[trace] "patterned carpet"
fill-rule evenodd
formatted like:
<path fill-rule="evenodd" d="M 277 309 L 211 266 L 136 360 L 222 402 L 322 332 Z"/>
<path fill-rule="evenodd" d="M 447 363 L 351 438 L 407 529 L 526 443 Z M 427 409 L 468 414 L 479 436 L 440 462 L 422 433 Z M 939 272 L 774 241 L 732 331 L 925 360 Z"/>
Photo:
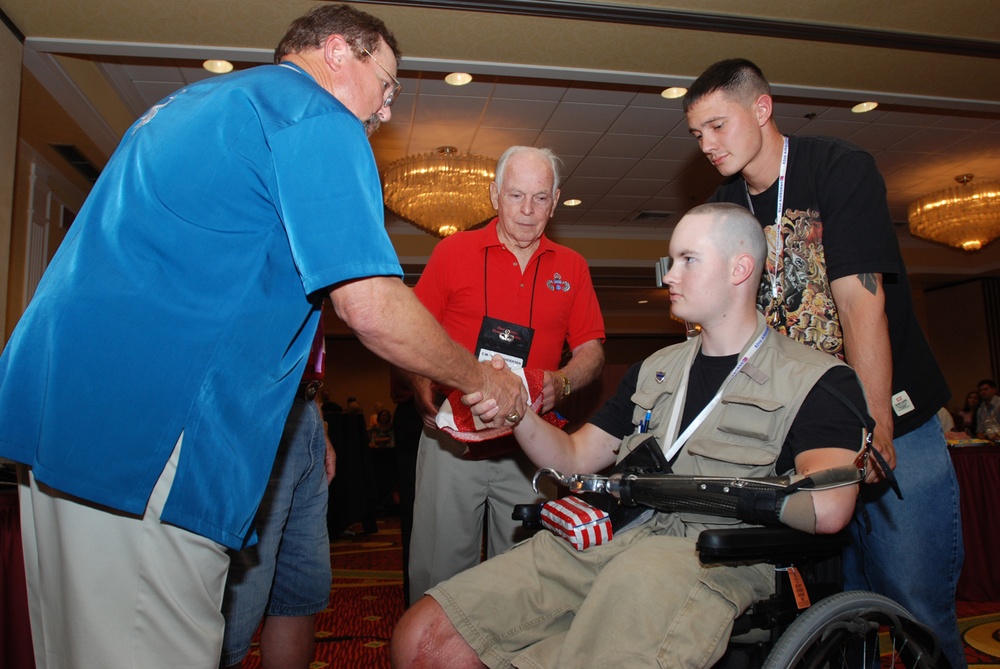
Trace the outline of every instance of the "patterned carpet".
<path fill-rule="evenodd" d="M 331 543 L 331 557 L 334 578 L 329 608 L 317 617 L 317 650 L 312 669 L 389 669 L 388 642 L 394 625 L 403 611 L 402 582 L 401 574 L 402 562 L 398 518 L 387 518 L 378 520 L 379 532 L 362 536 L 360 524 L 351 527 L 358 534 L 339 538 Z M 1000 603 L 958 602 L 960 627 L 966 646 L 966 655 L 970 669 L 1000 669 Z M 256 642 L 244 664 L 244 669 L 260 669 L 260 660 Z"/>

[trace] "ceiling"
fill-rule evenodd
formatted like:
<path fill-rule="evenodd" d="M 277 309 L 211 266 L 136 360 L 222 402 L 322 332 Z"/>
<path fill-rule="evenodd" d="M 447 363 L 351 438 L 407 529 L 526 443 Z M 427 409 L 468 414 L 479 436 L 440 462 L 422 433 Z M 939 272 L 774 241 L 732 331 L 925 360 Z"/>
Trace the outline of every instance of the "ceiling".
<path fill-rule="evenodd" d="M 710 195 L 720 179 L 688 133 L 679 101 L 660 97 L 663 87 L 689 84 L 706 66 L 724 57 L 748 57 L 760 65 L 775 87 L 777 124 L 784 133 L 841 136 L 872 152 L 885 177 L 891 209 L 914 285 L 925 288 L 1000 272 L 1000 243 L 970 254 L 912 238 L 905 227 L 907 205 L 919 196 L 953 185 L 956 175 L 973 172 L 977 180 L 1000 179 L 1000 2 L 975 0 L 960 4 L 915 0 L 904 4 L 849 0 L 821 3 L 772 0 L 765 7 L 736 0 L 669 0 L 582 2 L 508 0 L 502 3 L 480 2 L 429 2 L 353 4 L 386 20 L 405 52 L 399 69 L 404 91 L 392 109 L 392 120 L 371 139 L 380 170 L 397 158 L 447 145 L 494 158 L 513 143 L 551 147 L 564 161 L 563 197 L 583 200 L 575 209 L 560 205 L 549 230 L 554 238 L 581 251 L 592 265 L 603 309 L 620 332 L 650 332 L 663 327 L 664 295 L 652 289 L 652 267 L 680 214 Z M 25 67 L 77 122 L 98 154 L 87 157 L 102 166 L 125 128 L 150 105 L 182 85 L 210 75 L 199 67 L 203 58 L 226 57 L 245 67 L 270 60 L 270 52 L 290 21 L 316 3 L 310 0 L 0 0 L 0 8 L 25 38 Z M 389 229 L 407 272 L 418 273 L 435 240 L 400 221 L 389 220 Z M 443 75 L 456 69 L 472 73 L 476 80 L 461 88 L 444 84 Z M 876 111 L 854 115 L 849 107 L 869 99 L 881 103 Z"/>

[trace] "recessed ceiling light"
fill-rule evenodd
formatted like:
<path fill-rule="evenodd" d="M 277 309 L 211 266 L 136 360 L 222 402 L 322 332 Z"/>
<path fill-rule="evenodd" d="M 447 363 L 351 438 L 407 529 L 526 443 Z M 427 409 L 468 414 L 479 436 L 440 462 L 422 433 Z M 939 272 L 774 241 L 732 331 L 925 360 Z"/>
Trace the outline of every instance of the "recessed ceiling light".
<path fill-rule="evenodd" d="M 645 299 L 638 300 L 637 304 L 647 304 L 649 301 Z"/>
<path fill-rule="evenodd" d="M 472 75 L 464 72 L 455 72 L 447 75 L 445 78 L 446 83 L 455 86 L 461 86 L 470 83 L 473 79 Z"/>
<path fill-rule="evenodd" d="M 582 204 L 582 200 L 576 199 L 568 199 L 563 201 L 563 205 L 569 207 L 574 207 Z"/>
<path fill-rule="evenodd" d="M 855 113 L 862 113 L 870 111 L 875 109 L 878 105 L 878 103 L 873 101 L 868 101 L 857 104 L 850 110 Z"/>
<path fill-rule="evenodd" d="M 222 74 L 230 72 L 235 68 L 232 63 L 226 60 L 214 59 L 203 61 L 203 68 L 210 72 L 218 74 Z"/>
<path fill-rule="evenodd" d="M 675 99 L 683 97 L 687 92 L 687 88 L 683 87 L 678 87 L 677 86 L 664 89 L 661 93 L 661 97 L 668 99 Z"/>

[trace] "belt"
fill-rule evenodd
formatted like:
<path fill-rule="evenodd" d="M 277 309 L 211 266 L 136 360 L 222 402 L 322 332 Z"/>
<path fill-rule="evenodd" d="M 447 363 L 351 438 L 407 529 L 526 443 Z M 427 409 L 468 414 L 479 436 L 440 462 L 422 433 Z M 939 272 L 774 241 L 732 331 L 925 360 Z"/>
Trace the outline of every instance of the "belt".
<path fill-rule="evenodd" d="M 322 382 L 318 380 L 314 380 L 300 383 L 295 397 L 304 401 L 312 401 L 322 386 Z"/>

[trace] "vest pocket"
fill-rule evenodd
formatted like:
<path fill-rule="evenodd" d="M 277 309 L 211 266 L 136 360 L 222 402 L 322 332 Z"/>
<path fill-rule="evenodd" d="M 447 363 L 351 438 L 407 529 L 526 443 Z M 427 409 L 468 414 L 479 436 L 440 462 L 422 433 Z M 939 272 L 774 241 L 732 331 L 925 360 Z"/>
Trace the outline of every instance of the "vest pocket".
<path fill-rule="evenodd" d="M 780 410 L 785 406 L 781 403 L 773 400 L 732 395 L 722 397 L 722 415 L 717 428 L 725 433 L 761 441 L 770 441 L 774 439 L 778 426 Z"/>
<path fill-rule="evenodd" d="M 768 467 L 777 460 L 781 446 L 761 443 L 752 445 L 732 443 L 713 439 L 690 439 L 684 447 L 690 455 L 725 464 L 718 466 L 718 470 L 708 462 L 702 461 L 696 474 L 714 476 L 767 476 L 769 472 L 740 472 L 730 465 L 736 465 L 749 469 L 760 467 Z"/>

